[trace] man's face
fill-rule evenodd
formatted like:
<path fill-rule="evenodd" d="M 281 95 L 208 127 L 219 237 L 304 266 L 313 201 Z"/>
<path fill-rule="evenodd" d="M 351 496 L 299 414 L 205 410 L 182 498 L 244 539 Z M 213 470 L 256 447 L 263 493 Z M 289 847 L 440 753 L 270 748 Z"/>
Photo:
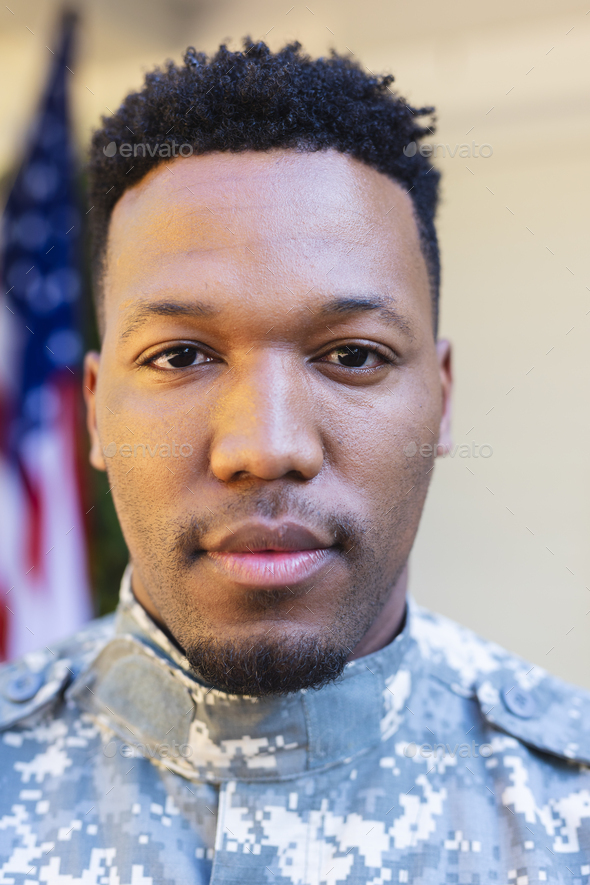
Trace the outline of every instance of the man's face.
<path fill-rule="evenodd" d="M 396 593 L 417 529 L 434 460 L 419 451 L 434 451 L 446 418 L 449 371 L 447 348 L 435 345 L 428 279 L 410 199 L 399 185 L 360 162 L 333 151 L 310 153 L 279 150 L 265 153 L 213 154 L 160 165 L 118 201 L 111 220 L 104 287 L 104 339 L 101 353 L 86 356 L 86 389 L 93 466 L 107 470 L 117 512 L 133 563 L 133 590 L 149 611 L 166 626 L 204 677 L 228 690 L 261 693 L 317 684 L 341 668 Z"/>

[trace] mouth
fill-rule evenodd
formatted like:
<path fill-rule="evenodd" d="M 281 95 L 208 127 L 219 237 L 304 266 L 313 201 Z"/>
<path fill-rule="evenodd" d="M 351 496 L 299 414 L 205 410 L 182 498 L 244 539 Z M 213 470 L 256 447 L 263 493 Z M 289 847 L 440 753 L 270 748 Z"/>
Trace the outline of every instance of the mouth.
<path fill-rule="evenodd" d="M 216 570 L 235 583 L 250 587 L 271 588 L 295 585 L 310 579 L 335 556 L 335 548 L 326 537 L 322 537 L 306 527 L 295 523 L 286 523 L 276 526 L 250 523 L 236 528 L 218 540 L 206 544 L 201 552 Z"/>

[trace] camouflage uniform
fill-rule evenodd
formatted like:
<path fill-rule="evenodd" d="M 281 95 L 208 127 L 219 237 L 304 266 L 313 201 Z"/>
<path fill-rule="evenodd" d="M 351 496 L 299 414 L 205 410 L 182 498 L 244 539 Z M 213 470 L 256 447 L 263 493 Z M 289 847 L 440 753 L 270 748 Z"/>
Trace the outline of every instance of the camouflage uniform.
<path fill-rule="evenodd" d="M 63 885 L 169 885 L 238 883 L 242 885 L 381 885 L 387 883 L 491 883 L 514 885 L 542 882 L 590 883 L 590 697 L 441 617 L 426 612 L 410 601 L 404 630 L 387 648 L 349 664 L 338 684 L 281 698 L 259 699 L 230 696 L 195 682 L 186 661 L 134 600 L 126 572 L 117 617 L 102 619 L 58 649 L 44 650 L 0 671 L 0 883 Z"/>

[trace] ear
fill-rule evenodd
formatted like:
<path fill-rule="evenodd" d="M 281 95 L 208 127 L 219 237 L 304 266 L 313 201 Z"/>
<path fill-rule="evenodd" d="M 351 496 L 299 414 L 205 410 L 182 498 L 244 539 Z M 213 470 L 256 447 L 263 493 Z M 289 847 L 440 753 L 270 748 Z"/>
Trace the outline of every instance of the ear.
<path fill-rule="evenodd" d="M 90 447 L 89 460 L 91 465 L 98 470 L 106 471 L 106 467 L 98 433 L 97 424 L 96 391 L 100 361 L 100 354 L 94 350 L 86 354 L 84 362 L 84 398 L 86 406 L 86 423 L 90 438 Z"/>
<path fill-rule="evenodd" d="M 437 455 L 446 455 L 452 448 L 451 421 L 451 398 L 453 381 L 452 370 L 452 349 L 449 341 L 442 339 L 436 343 L 442 399 L 442 410 L 439 431 L 439 440 L 437 450 Z"/>

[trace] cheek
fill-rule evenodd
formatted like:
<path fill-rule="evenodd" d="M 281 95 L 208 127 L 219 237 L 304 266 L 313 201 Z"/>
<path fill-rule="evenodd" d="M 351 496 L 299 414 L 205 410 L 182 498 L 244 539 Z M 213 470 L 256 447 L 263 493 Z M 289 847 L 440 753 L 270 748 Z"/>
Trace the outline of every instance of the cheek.
<path fill-rule="evenodd" d="M 371 529 L 366 542 L 382 552 L 378 555 L 387 563 L 386 569 L 394 568 L 408 556 L 414 539 L 432 473 L 440 415 L 437 405 L 437 389 L 435 377 L 432 390 L 428 384 L 393 384 L 390 395 L 372 399 L 372 406 L 367 406 L 367 400 L 332 414 L 329 426 L 329 452 L 337 484 L 336 497 Z"/>
<path fill-rule="evenodd" d="M 326 448 L 335 469 L 344 472 L 348 480 L 357 487 L 360 494 L 366 491 L 368 497 L 386 497 L 405 488 L 405 479 L 429 470 L 436 447 L 440 417 L 440 410 L 437 404 L 438 388 L 436 377 L 433 384 L 402 379 L 388 386 L 388 392 L 377 397 L 352 400 L 343 408 L 334 409 L 329 416 L 326 432 Z M 413 454 L 421 452 L 420 460 L 413 458 Z"/>
<path fill-rule="evenodd" d="M 156 503 L 159 515 L 183 507 L 189 510 L 196 493 L 195 475 L 207 469 L 206 417 L 198 412 L 196 407 L 187 412 L 191 407 L 171 396 L 157 398 L 110 389 L 107 400 L 98 395 L 98 431 L 113 495 L 121 521 L 126 522 L 125 513 L 142 514 L 142 521 L 148 521 Z"/>
<path fill-rule="evenodd" d="M 420 425 L 406 421 L 402 427 L 390 413 L 389 424 L 376 427 L 374 433 L 365 432 L 362 444 L 358 445 L 349 439 L 341 439 L 342 451 L 338 471 L 344 480 L 342 492 L 350 497 L 350 504 L 354 510 L 375 526 L 381 525 L 386 534 L 390 531 L 399 532 L 401 524 L 407 522 L 407 515 L 416 511 L 418 518 L 426 492 L 434 460 L 435 444 L 431 443 L 432 435 Z"/>

